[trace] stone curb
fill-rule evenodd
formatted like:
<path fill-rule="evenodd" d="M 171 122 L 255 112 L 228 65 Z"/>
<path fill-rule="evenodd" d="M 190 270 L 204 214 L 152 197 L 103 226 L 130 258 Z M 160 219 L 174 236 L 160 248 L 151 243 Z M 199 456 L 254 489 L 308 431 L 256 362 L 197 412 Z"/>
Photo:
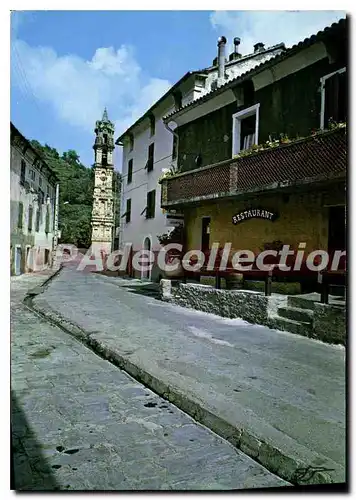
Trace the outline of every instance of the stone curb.
<path fill-rule="evenodd" d="M 24 301 L 25 302 L 28 297 L 33 297 L 38 295 L 44 292 L 45 289 L 49 284 L 60 272 L 63 266 L 62 267 L 62 263 L 58 269 L 57 269 L 49 276 L 45 280 L 41 285 L 39 285 L 32 289 L 27 291 Z"/>
<path fill-rule="evenodd" d="M 34 302 L 35 296 L 28 295 L 25 299 L 26 305 L 50 322 L 83 343 L 99 356 L 125 371 L 139 382 L 146 386 L 157 394 L 170 402 L 227 441 L 273 473 L 293 485 L 343 483 L 344 479 L 340 481 L 340 473 L 334 479 L 329 472 L 335 470 L 311 465 L 305 461 L 289 456 L 275 446 L 260 439 L 245 429 L 239 429 L 220 416 L 213 413 L 183 393 L 178 388 L 173 388 L 168 384 L 132 362 L 124 356 L 92 337 L 95 333 L 90 334 L 57 313 L 47 304 L 38 305 Z M 42 286 L 43 290 L 58 273 L 53 274 Z"/>

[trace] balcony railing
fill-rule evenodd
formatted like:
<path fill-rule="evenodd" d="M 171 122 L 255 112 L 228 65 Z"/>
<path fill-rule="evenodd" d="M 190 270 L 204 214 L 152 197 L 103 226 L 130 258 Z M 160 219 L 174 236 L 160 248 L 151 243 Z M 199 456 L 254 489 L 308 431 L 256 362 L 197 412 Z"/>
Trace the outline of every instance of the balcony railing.
<path fill-rule="evenodd" d="M 166 178 L 162 180 L 162 194 L 161 203 L 162 207 L 168 207 L 206 199 L 221 198 L 251 192 L 256 192 L 343 177 L 346 173 L 347 153 L 346 128 L 339 128 L 296 141 L 291 143 L 268 149 L 246 156 L 226 161 Z"/>

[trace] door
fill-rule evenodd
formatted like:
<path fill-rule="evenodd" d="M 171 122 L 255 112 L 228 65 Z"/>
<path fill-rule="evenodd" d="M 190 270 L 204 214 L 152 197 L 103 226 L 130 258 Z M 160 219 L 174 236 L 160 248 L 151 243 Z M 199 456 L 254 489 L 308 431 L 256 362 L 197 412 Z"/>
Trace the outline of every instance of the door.
<path fill-rule="evenodd" d="M 337 206 L 329 208 L 329 221 L 328 244 L 328 249 L 329 255 L 333 253 L 337 250 L 346 250 L 346 217 L 345 206 Z"/>
<path fill-rule="evenodd" d="M 201 249 L 203 253 L 209 250 L 210 244 L 210 226 L 211 218 L 209 217 L 203 217 L 202 220 L 202 232 L 201 245 Z"/>
<path fill-rule="evenodd" d="M 29 256 L 30 254 L 30 247 L 26 247 L 26 271 L 28 272 L 30 268 Z"/>
<path fill-rule="evenodd" d="M 144 250 L 146 250 L 150 251 L 151 249 L 151 241 L 149 237 L 146 237 L 144 241 Z M 146 279 L 150 279 L 150 270 L 142 270 L 141 273 L 141 278 Z M 145 261 L 147 262 L 148 260 L 146 257 Z"/>
<path fill-rule="evenodd" d="M 21 260 L 22 254 L 21 247 L 16 247 L 15 252 L 15 275 L 20 275 L 21 273 Z"/>

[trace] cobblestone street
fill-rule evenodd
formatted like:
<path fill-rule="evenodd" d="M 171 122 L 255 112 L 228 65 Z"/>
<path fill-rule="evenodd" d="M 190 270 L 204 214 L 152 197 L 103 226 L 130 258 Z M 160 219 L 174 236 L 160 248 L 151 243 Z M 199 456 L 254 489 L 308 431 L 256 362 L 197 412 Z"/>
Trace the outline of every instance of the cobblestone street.
<path fill-rule="evenodd" d="M 97 356 L 93 352 L 57 327 L 53 326 L 26 307 L 22 302 L 27 290 L 41 284 L 47 276 L 22 275 L 11 279 L 12 375 L 12 421 L 15 488 L 25 490 L 183 490 L 235 489 L 283 486 L 287 484 L 226 442 L 111 364 Z"/>

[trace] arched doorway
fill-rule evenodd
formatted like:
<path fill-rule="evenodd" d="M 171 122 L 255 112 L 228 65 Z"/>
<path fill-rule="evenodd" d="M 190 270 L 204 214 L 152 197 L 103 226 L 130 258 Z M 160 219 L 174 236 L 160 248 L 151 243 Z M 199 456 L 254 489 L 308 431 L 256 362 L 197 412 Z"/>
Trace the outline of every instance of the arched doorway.
<path fill-rule="evenodd" d="M 151 251 L 151 240 L 149 236 L 148 236 L 144 239 L 143 248 L 145 250 Z M 142 270 L 141 273 L 141 279 L 150 279 L 151 277 L 151 271 L 149 270 Z M 145 260 L 147 261 L 147 257 Z"/>

